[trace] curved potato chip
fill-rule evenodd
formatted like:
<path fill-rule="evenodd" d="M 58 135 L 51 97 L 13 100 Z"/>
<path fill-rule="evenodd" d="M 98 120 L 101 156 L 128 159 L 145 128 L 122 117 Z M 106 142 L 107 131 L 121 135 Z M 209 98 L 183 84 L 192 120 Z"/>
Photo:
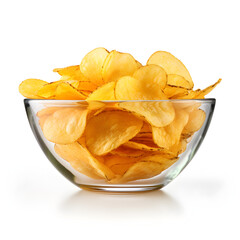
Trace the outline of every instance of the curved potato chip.
<path fill-rule="evenodd" d="M 158 65 L 164 69 L 168 75 L 171 74 L 176 74 L 181 76 L 185 78 L 189 83 L 191 88 L 194 86 L 193 82 L 189 72 L 182 62 L 174 56 L 168 52 L 162 51 L 157 51 L 151 55 L 147 62 L 147 64 L 154 64 Z"/>
<path fill-rule="evenodd" d="M 151 70 L 152 67 L 148 66 L 146 66 L 139 69 L 133 74 L 137 77 L 133 77 L 127 76 L 121 78 L 117 81 L 115 89 L 115 93 L 116 99 L 121 100 L 163 100 L 168 99 L 161 89 L 161 79 L 163 79 L 163 82 L 166 81 L 166 75 L 164 71 L 160 68 L 159 67 L 160 73 L 154 78 L 148 78 L 153 76 L 153 74 L 147 74 L 152 71 Z"/>
<path fill-rule="evenodd" d="M 37 115 L 39 118 L 43 116 L 48 116 L 52 114 L 56 111 L 61 109 L 65 109 L 64 108 L 58 107 L 48 107 L 46 108 L 45 108 L 37 112 Z"/>
<path fill-rule="evenodd" d="M 46 84 L 47 84 L 47 82 L 39 79 L 25 79 L 19 86 L 19 91 L 23 96 L 28 98 L 37 99 L 41 98 L 41 97 L 37 95 L 38 91 Z"/>
<path fill-rule="evenodd" d="M 121 111 L 106 111 L 92 117 L 89 121 L 86 127 L 85 134 L 86 132 L 86 144 L 90 152 L 96 155 L 103 155 L 118 147 L 132 138 L 139 132 L 142 126 L 143 122 L 139 119 L 134 116 L 130 113 Z"/>
<path fill-rule="evenodd" d="M 104 164 L 108 167 L 110 168 L 115 165 L 126 164 L 131 163 L 131 164 L 135 163 L 141 159 L 139 156 L 134 157 L 130 158 L 126 156 L 111 155 L 107 155 L 103 157 L 105 158 Z"/>
<path fill-rule="evenodd" d="M 180 141 L 174 145 L 170 147 L 169 151 L 171 151 L 173 155 L 177 157 L 177 156 L 185 151 L 187 147 L 187 141 L 184 139 L 180 139 Z"/>
<path fill-rule="evenodd" d="M 169 99 L 178 99 L 188 94 L 188 90 L 184 88 L 170 85 L 167 85 L 163 91 Z"/>
<path fill-rule="evenodd" d="M 96 89 L 97 89 L 98 86 L 90 81 L 79 81 L 79 83 L 77 87 L 73 86 L 76 88 L 80 91 L 88 91 L 92 92 L 93 91 Z M 71 82 L 70 83 L 71 85 Z"/>
<path fill-rule="evenodd" d="M 57 68 L 53 69 L 53 72 L 57 72 L 60 76 L 73 76 L 76 72 L 80 70 L 79 65 L 73 65 L 75 66 L 70 66 L 62 68 Z"/>
<path fill-rule="evenodd" d="M 70 84 L 63 82 L 58 85 L 55 91 L 55 96 L 54 98 L 58 100 L 81 100 L 86 99 L 87 96 L 70 85 Z"/>
<path fill-rule="evenodd" d="M 124 173 L 122 177 L 117 177 L 111 180 L 111 183 L 115 183 L 116 184 L 128 182 L 142 179 L 146 179 L 151 178 L 159 174 L 163 171 L 163 165 L 157 162 L 152 162 L 148 161 L 150 162 L 138 162 L 134 164 Z"/>
<path fill-rule="evenodd" d="M 162 127 L 152 127 L 153 137 L 154 142 L 160 147 L 166 148 L 168 149 L 179 141 L 182 133 L 183 129 L 187 123 L 189 118 L 189 116 L 187 112 L 183 110 L 176 110 L 176 114 L 175 118 L 168 126 Z"/>
<path fill-rule="evenodd" d="M 113 165 L 110 169 L 116 174 L 121 176 L 126 173 L 129 168 L 135 164 L 133 163 L 121 163 L 119 164 Z"/>
<path fill-rule="evenodd" d="M 127 110 L 134 113 L 139 116 L 145 118 L 145 120 L 149 122 L 152 126 L 159 127 L 163 127 L 170 124 L 174 119 L 175 115 L 175 111 L 173 105 L 172 107 L 172 103 L 167 101 L 161 102 L 156 101 L 156 102 L 147 101 L 145 102 L 125 102 L 119 103 L 119 107 Z"/>
<path fill-rule="evenodd" d="M 40 96 L 44 98 L 51 99 L 53 99 L 55 97 L 55 93 L 57 86 L 61 83 L 65 82 L 69 84 L 75 88 L 78 87 L 79 83 L 79 81 L 77 80 L 58 80 L 60 81 L 53 82 L 46 84 L 40 88 L 38 92 L 36 93 Z"/>
<path fill-rule="evenodd" d="M 189 119 L 185 127 L 184 128 L 182 133 L 185 134 L 191 134 L 199 130 L 202 126 L 204 122 L 206 117 L 206 113 L 204 111 L 200 109 L 197 109 L 193 111 L 189 114 Z"/>
<path fill-rule="evenodd" d="M 105 48 L 96 48 L 90 52 L 83 58 L 81 63 L 80 65 L 80 69 L 84 76 L 94 83 L 98 86 L 101 86 L 103 83 L 102 74 L 102 70 L 103 64 L 105 60 L 109 53 Z"/>
<path fill-rule="evenodd" d="M 212 91 L 221 81 L 223 79 L 219 79 L 217 82 L 212 85 L 211 85 L 208 87 L 202 90 L 200 90 L 200 91 L 196 97 L 197 99 L 201 99 L 205 97 L 205 95 L 206 95 Z"/>
<path fill-rule="evenodd" d="M 175 74 L 169 74 L 167 80 L 167 84 L 172 86 L 181 87 L 189 90 L 192 89 L 192 85 L 183 77 L 179 75 Z"/>
<path fill-rule="evenodd" d="M 117 81 L 120 77 L 127 76 L 131 76 L 139 67 L 140 66 L 133 57 L 133 56 L 127 53 L 121 53 L 114 50 L 109 53 L 105 60 L 103 65 L 102 72 L 103 82 L 106 83 L 112 81 Z"/>
<path fill-rule="evenodd" d="M 93 92 L 92 92 L 86 100 L 88 101 L 91 100 L 115 100 L 115 91 L 114 93 L 115 87 L 115 82 L 110 82 L 98 88 Z"/>
<path fill-rule="evenodd" d="M 141 67 L 134 72 L 133 77 L 133 78 L 138 79 L 136 80 L 142 83 L 140 84 L 144 84 L 145 82 L 145 87 L 148 87 L 149 84 L 151 88 L 151 84 L 154 83 L 161 89 L 164 89 L 167 83 L 167 77 L 166 73 L 163 68 L 162 68 L 157 65 L 149 65 Z"/>
<path fill-rule="evenodd" d="M 56 111 L 46 119 L 43 125 L 42 130 L 44 135 L 49 141 L 60 144 L 67 144 L 72 143 L 78 139 L 83 133 L 85 129 L 86 124 L 87 110 L 83 110 L 80 108 L 64 108 L 66 109 L 61 109 L 57 111 Z"/>
<path fill-rule="evenodd" d="M 124 143 L 122 146 L 130 148 L 135 149 L 146 151 L 162 151 L 165 149 L 158 147 L 152 147 L 145 145 L 145 144 L 132 141 L 127 141 L 129 142 Z"/>
<path fill-rule="evenodd" d="M 181 99 L 197 99 L 197 97 L 201 92 L 201 90 L 199 89 L 195 90 L 190 90 L 187 95 L 181 96 Z"/>
<path fill-rule="evenodd" d="M 145 154 L 142 150 L 138 150 L 120 145 L 122 146 L 120 146 L 116 149 L 115 149 L 110 152 L 112 155 L 116 155 L 122 157 L 135 158 L 141 156 L 143 156 Z"/>
<path fill-rule="evenodd" d="M 115 177 L 115 175 L 109 168 L 92 156 L 86 148 L 79 143 L 77 142 L 73 142 L 75 143 L 64 145 L 56 144 L 55 146 L 55 150 L 58 155 L 70 163 L 74 169 L 85 175 L 95 179 L 103 178 L 109 180 L 110 180 Z"/>
<path fill-rule="evenodd" d="M 143 125 L 139 133 L 139 134 L 144 133 L 151 133 L 152 129 L 151 130 L 151 125 L 147 122 L 143 122 Z"/>
<path fill-rule="evenodd" d="M 42 130 L 44 125 L 44 124 L 47 118 L 52 114 L 57 111 L 61 109 L 62 109 L 64 108 L 56 107 L 50 107 L 43 109 L 39 111 L 38 111 L 37 115 L 39 119 L 39 124 L 41 128 Z"/>
<path fill-rule="evenodd" d="M 54 149 L 57 154 L 62 158 L 70 163 L 73 168 L 79 172 L 91 178 L 96 179 L 103 179 L 104 177 L 98 174 L 96 170 L 90 165 L 88 157 L 84 156 L 82 156 L 82 149 L 77 142 L 73 142 L 75 143 L 67 144 L 65 145 L 55 144 Z"/>

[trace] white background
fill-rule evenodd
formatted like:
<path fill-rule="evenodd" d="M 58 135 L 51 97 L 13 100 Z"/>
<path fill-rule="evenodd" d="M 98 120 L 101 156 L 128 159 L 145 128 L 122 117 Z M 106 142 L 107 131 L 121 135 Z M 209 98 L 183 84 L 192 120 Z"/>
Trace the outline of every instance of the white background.
<path fill-rule="evenodd" d="M 207 1 L 156 1 L 150 0 L 140 1 L 109 1 L 105 0 L 97 1 L 51 1 L 1 0 L 0 5 L 0 22 L 1 26 L 0 49 L 0 95 L 1 99 L 0 126 L 0 146 L 1 156 L 0 185 L 1 189 L 0 206 L 0 239 L 131 239 L 239 239 L 240 192 L 239 119 L 240 67 L 240 39 L 239 30 L 240 18 L 238 1 L 229 0 Z M 23 105 L 23 98 L 18 92 L 18 86 L 25 78 L 38 78 L 50 81 L 57 80 L 57 75 L 51 72 L 53 68 L 78 64 L 87 52 L 99 46 L 130 53 L 143 64 L 153 52 L 159 50 L 169 51 L 182 60 L 189 70 L 197 88 L 202 88 L 214 83 L 220 76 L 224 81 L 208 96 L 218 99 L 214 115 L 207 135 L 199 151 L 192 161 L 179 177 L 162 190 L 148 193 L 116 195 L 81 191 L 58 173 L 46 158 L 35 140 L 28 123 Z"/>

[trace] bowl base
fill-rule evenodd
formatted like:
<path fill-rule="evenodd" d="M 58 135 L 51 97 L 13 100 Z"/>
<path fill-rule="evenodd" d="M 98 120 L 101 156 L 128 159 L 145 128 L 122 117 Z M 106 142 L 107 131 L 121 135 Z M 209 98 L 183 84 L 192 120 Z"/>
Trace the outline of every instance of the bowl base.
<path fill-rule="evenodd" d="M 148 186 L 128 186 L 130 187 L 126 186 L 122 187 L 119 186 L 115 187 L 117 186 L 110 187 L 112 186 L 104 186 L 90 185 L 86 185 L 78 184 L 79 187 L 85 190 L 94 191 L 110 192 L 121 193 L 126 193 L 143 192 L 152 191 L 161 189 L 164 185 Z"/>

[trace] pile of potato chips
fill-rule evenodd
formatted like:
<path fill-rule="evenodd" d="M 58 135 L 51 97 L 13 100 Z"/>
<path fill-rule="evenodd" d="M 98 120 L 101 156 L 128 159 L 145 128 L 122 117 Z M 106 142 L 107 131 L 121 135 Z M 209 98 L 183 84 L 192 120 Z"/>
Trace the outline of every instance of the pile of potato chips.
<path fill-rule="evenodd" d="M 159 51 L 152 54 L 144 67 L 128 53 L 121 53 L 114 50 L 110 52 L 103 48 L 97 48 L 87 54 L 78 65 L 54 69 L 61 77 L 58 81 L 49 83 L 38 79 L 28 79 L 22 82 L 19 87 L 20 93 L 27 98 L 40 99 L 73 100 L 84 100 L 68 106 L 61 106 L 47 107 L 38 112 L 39 124 L 46 139 L 54 143 L 56 153 L 71 164 L 74 169 L 91 178 L 98 179 L 104 179 L 110 183 L 122 183 L 142 179 L 146 179 L 156 176 L 176 162 L 180 154 L 184 152 L 193 134 L 200 129 L 205 120 L 205 112 L 200 109 L 201 105 L 198 101 L 169 101 L 169 99 L 201 99 L 213 89 L 221 80 L 203 90 L 193 90 L 193 81 L 188 71 L 182 62 L 167 52 Z"/>

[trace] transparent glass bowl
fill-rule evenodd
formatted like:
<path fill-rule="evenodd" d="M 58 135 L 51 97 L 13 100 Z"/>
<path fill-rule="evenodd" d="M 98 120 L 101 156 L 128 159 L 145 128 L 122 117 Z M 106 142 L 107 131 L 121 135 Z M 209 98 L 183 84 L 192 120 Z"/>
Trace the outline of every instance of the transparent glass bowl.
<path fill-rule="evenodd" d="M 162 188 L 176 178 L 192 159 L 199 148 L 207 132 L 213 113 L 215 105 L 215 99 L 187 100 L 180 100 L 128 101 L 109 101 L 93 102 L 89 103 L 83 100 L 45 100 L 25 99 L 24 102 L 29 122 L 32 130 L 38 142 L 46 156 L 59 172 L 74 184 L 81 188 L 92 190 L 119 192 L 149 191 Z M 117 110 L 123 103 L 130 103 L 140 109 L 142 104 L 150 106 L 149 111 L 161 111 L 162 104 L 171 104 L 175 110 L 180 109 L 188 112 L 188 117 L 194 109 L 201 109 L 205 114 L 205 119 L 200 129 L 190 134 L 186 134 L 182 130 L 179 142 L 182 138 L 186 144 L 184 149 L 182 149 L 182 153 L 178 154 L 173 163 L 169 167 L 165 167 L 162 171 L 157 171 L 153 168 L 148 169 L 148 162 L 145 169 L 135 170 L 138 176 L 140 171 L 145 170 L 148 172 L 146 176 L 142 173 L 140 179 L 136 179 L 130 177 L 127 181 L 112 181 L 107 177 L 94 177 L 81 171 L 73 162 L 74 152 L 71 160 L 56 153 L 55 148 L 55 143 L 46 139 L 39 123 L 43 124 L 44 119 L 39 119 L 39 112 L 46 110 L 48 116 L 55 113 L 60 110 L 65 109 L 77 109 L 83 112 L 88 112 L 86 124 L 88 124 L 90 118 L 104 112 Z M 148 139 L 143 139 L 143 143 L 139 137 L 137 143 L 148 144 L 148 141 L 152 141 L 147 152 L 143 150 L 144 154 L 137 157 L 137 162 L 145 162 L 144 157 L 148 156 L 157 155 L 161 159 L 161 153 L 152 151 L 150 148 L 154 148 L 158 147 L 152 140 L 151 134 L 147 134 Z M 113 155 L 111 152 L 101 156 L 97 156 L 91 153 L 86 145 L 84 145 L 89 154 L 94 158 L 95 163 L 99 161 L 101 165 L 105 167 L 106 162 L 105 158 Z M 124 151 L 124 155 L 125 162 L 128 156 L 131 162 L 134 157 L 139 149 L 131 149 L 129 157 Z M 134 106 L 131 111 L 122 110 L 144 121 L 145 117 L 134 114 Z M 113 172 L 120 179 L 128 170 L 120 170 L 121 174 Z M 81 158 L 87 159 L 79 153 L 76 157 L 81 163 Z M 96 173 L 96 166 L 91 169 L 88 165 L 88 171 Z M 193 125 L 199 120 L 195 118 L 191 119 Z M 96 126 L 96 128 L 101 128 L 101 126 Z M 114 155 L 115 158 L 120 155 Z M 135 141 L 134 138 L 129 140 Z M 157 157 L 153 158 L 158 161 Z M 71 133 L 75 129 L 71 129 Z M 131 163 L 128 169 L 132 166 Z M 91 160 L 89 160 L 91 165 Z"/>

